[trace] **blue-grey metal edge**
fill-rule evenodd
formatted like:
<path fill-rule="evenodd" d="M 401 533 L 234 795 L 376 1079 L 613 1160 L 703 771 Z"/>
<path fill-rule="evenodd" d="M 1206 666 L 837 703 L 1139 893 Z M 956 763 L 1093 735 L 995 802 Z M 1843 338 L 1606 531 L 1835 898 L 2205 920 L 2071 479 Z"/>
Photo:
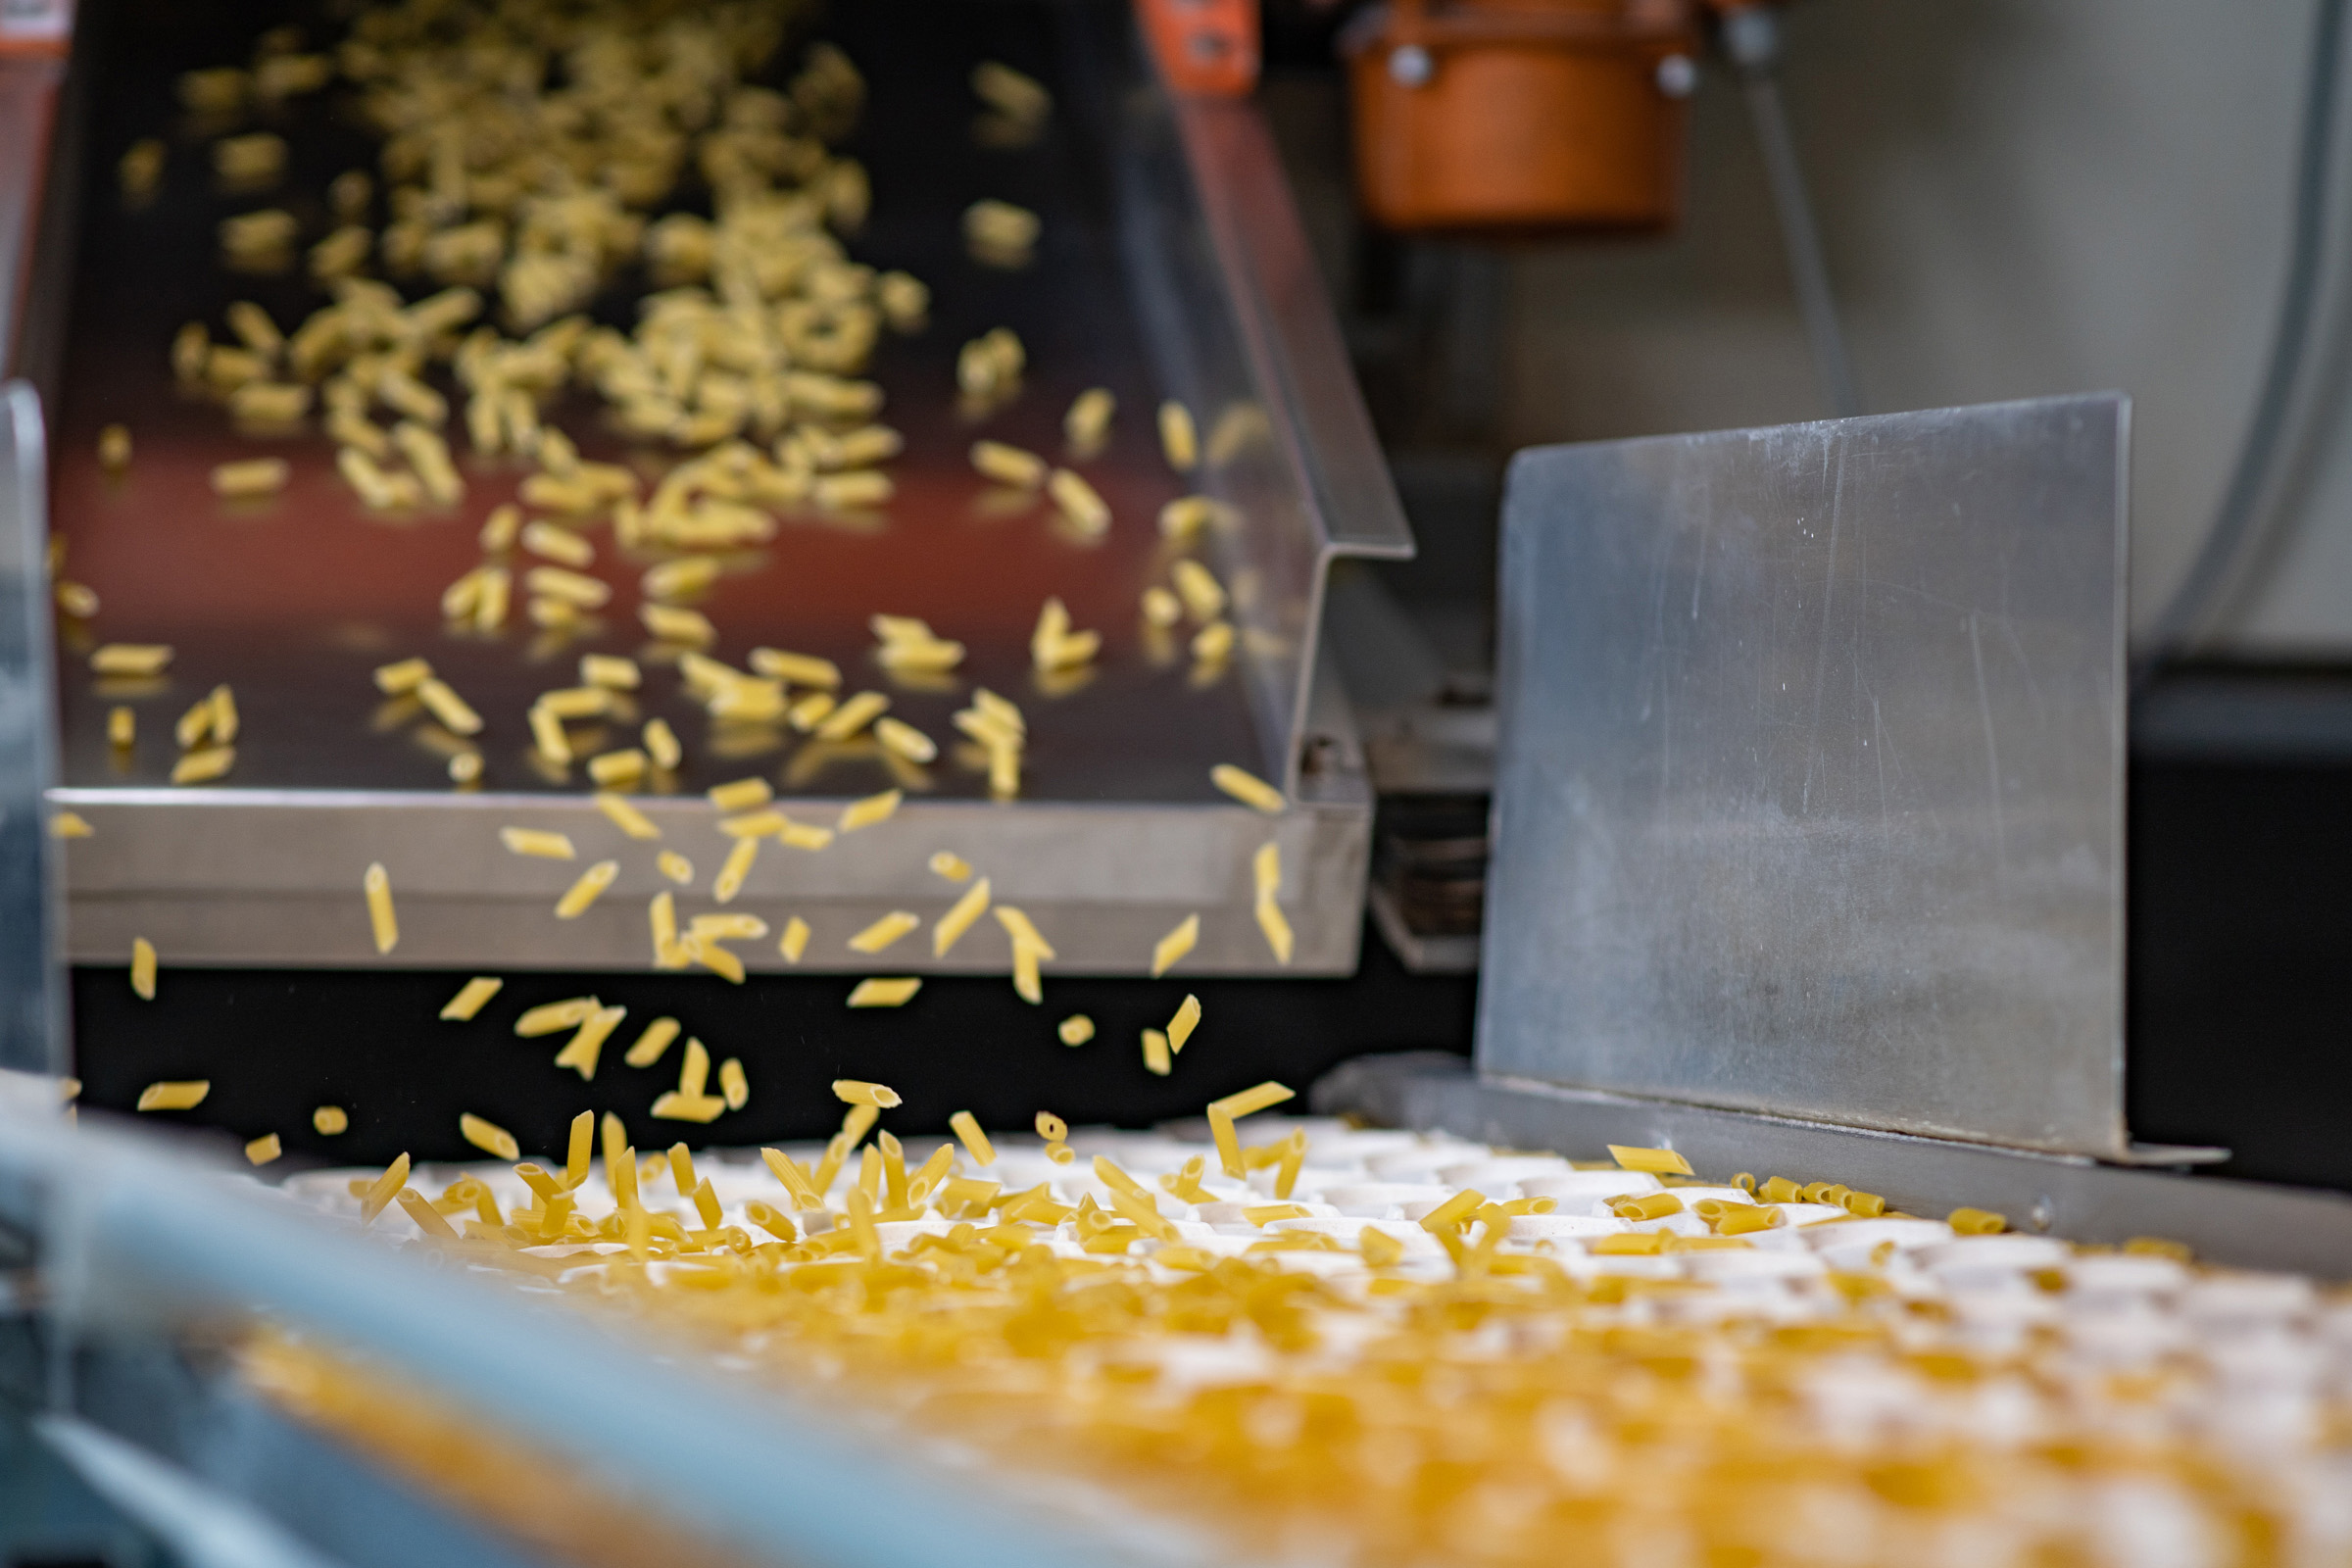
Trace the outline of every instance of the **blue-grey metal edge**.
<path fill-rule="evenodd" d="M 1201 204 L 1254 378 L 1266 392 L 1272 437 L 1305 486 L 1308 515 L 1320 536 L 1301 622 L 1307 637 L 1320 637 L 1330 564 L 1341 557 L 1409 560 L 1416 550 L 1268 129 L 1254 105 L 1228 99 L 1178 99 L 1174 115 L 1195 170 L 1218 172 L 1200 183 Z M 1289 674 L 1283 787 L 1296 795 L 1309 725 L 1315 660 L 1309 645 Z"/>
<path fill-rule="evenodd" d="M 1359 1057 L 1332 1071 L 1311 1093 L 1313 1108 L 1324 1114 L 1353 1113 L 1378 1124 L 1445 1132 L 1513 1148 L 1553 1150 L 1574 1157 L 1604 1157 L 1608 1143 L 1675 1149 L 1704 1174 L 1727 1175 L 1739 1171 L 1839 1182 L 1883 1195 L 1897 1208 L 1936 1215 L 1965 1203 L 2001 1212 L 2018 1229 L 2048 1232 L 2076 1242 L 2116 1245 L 2143 1235 L 2185 1243 L 2205 1261 L 2244 1267 L 2296 1270 L 2331 1279 L 2352 1278 L 2352 1196 L 2195 1174 L 2122 1167 L 2082 1156 L 2055 1155 L 1590 1091 L 1474 1073 L 1461 1058 L 1436 1053 Z"/>
<path fill-rule="evenodd" d="M 1131 24 L 1122 19 L 1116 44 L 1097 31 L 1084 39 L 1096 63 L 1084 75 L 1118 83 L 1111 106 L 1121 244 L 1145 336 L 1161 379 L 1200 418 L 1204 457 L 1196 480 L 1202 491 L 1232 505 L 1239 526 L 1211 534 L 1206 549 L 1231 585 L 1252 700 L 1273 767 L 1288 792 L 1297 793 L 1311 709 L 1327 571 L 1337 558 L 1410 559 L 1414 544 L 1268 128 L 1253 103 L 1172 95 L 1161 86 Z"/>
<path fill-rule="evenodd" d="M 262 1315 L 315 1334 L 580 1465 L 611 1489 L 666 1509 L 718 1541 L 794 1568 L 1057 1568 L 1200 1560 L 1208 1546 L 1163 1519 L 1119 1520 L 1077 1499 L 1018 1494 L 1010 1471 L 983 1482 L 919 1449 L 919 1440 L 860 1425 L 849 1400 L 816 1406 L 763 1380 L 737 1387 L 653 1345 L 451 1269 L 436 1269 L 363 1239 L 263 1188 L 122 1131 L 66 1125 L 19 1085 L 0 1093 L 0 1214 L 36 1232 L 54 1321 L 66 1332 L 142 1333 Z"/>
<path fill-rule="evenodd" d="M 1891 1131 L 2126 1159 L 2123 1085 L 2124 585 L 2129 402 L 2098 394 L 1747 430 L 1531 450 L 1513 462 L 1504 504 L 1495 840 L 1485 926 L 1477 1060 L 1490 1075 Z"/>
<path fill-rule="evenodd" d="M 63 987 L 59 977 L 55 856 L 43 800 L 55 774 L 51 620 L 46 568 L 45 449 L 40 405 L 28 384 L 0 383 L 0 1066 L 38 1071 L 60 1071 L 64 1038 Z"/>

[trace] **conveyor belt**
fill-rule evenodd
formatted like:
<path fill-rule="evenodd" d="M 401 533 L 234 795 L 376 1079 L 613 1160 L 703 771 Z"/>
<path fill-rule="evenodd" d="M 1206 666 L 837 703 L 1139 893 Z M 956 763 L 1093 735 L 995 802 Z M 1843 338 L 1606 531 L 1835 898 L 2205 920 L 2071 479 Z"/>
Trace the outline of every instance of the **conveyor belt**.
<path fill-rule="evenodd" d="M 1144 968 L 1153 940 L 1191 911 L 1204 915 L 1197 968 L 1246 973 L 1278 967 L 1250 917 L 1249 852 L 1269 835 L 1282 845 L 1301 973 L 1353 967 L 1368 831 L 1368 798 L 1341 709 L 1313 652 L 1322 564 L 1336 552 L 1409 549 L 1253 111 L 1240 105 L 1174 110 L 1147 83 L 1120 12 L 1049 5 L 886 0 L 840 9 L 824 29 L 867 69 L 872 97 L 848 150 L 870 167 L 877 202 L 853 256 L 922 275 L 935 289 L 929 330 L 883 346 L 872 368 L 909 444 L 885 519 L 798 516 L 701 606 L 722 629 L 721 658 L 760 643 L 826 655 L 942 743 L 974 684 L 1013 695 L 1032 720 L 1022 799 L 1003 806 L 950 748 L 924 770 L 787 737 L 730 752 L 664 670 L 651 673 L 640 707 L 684 736 L 689 760 L 647 809 L 698 860 L 721 856 L 700 790 L 756 771 L 810 809 L 898 785 L 913 797 L 895 824 L 813 857 L 769 852 L 743 902 L 780 926 L 787 903 L 814 926 L 811 967 L 872 967 L 841 942 L 886 908 L 943 903 L 923 863 L 940 847 L 972 858 L 1054 935 L 1066 968 L 1108 973 Z M 521 469 L 469 459 L 464 505 L 399 521 L 370 517 L 333 473 L 331 446 L 316 432 L 259 444 L 231 434 L 223 411 L 178 393 L 167 363 L 171 332 L 249 296 L 289 325 L 323 300 L 302 277 L 233 277 L 213 260 L 220 218 L 278 201 L 318 227 L 324 181 L 373 152 L 322 100 L 292 112 L 293 172 L 281 191 L 238 198 L 212 190 L 202 142 L 173 136 L 172 171 L 153 205 L 129 208 L 112 186 L 112 161 L 132 138 L 168 129 L 172 79 L 223 44 L 129 11 L 90 123 L 92 174 L 57 433 L 56 526 L 69 542 L 71 575 L 103 597 L 91 639 L 171 642 L 179 652 L 165 681 L 127 692 L 71 664 L 64 680 L 63 802 L 99 830 L 72 847 L 70 950 L 77 960 L 114 961 L 142 934 L 182 963 L 374 962 L 355 890 L 362 865 L 384 860 L 403 899 L 402 963 L 643 967 L 652 856 L 630 857 L 606 905 L 566 927 L 544 912 L 577 868 L 518 863 L 495 852 L 495 828 L 512 821 L 613 838 L 585 799 L 585 779 L 534 766 L 522 710 L 587 652 L 637 653 L 633 564 L 598 564 L 619 590 L 599 636 L 459 640 L 439 624 L 438 591 L 479 558 L 473 535 Z M 1149 411 L 1174 394 L 1242 438 L 1206 483 L 1249 519 L 1210 559 L 1245 603 L 1244 658 L 1213 682 L 1146 644 L 1137 596 L 1169 563 L 1151 517 L 1181 486 L 1157 456 Z M 978 433 L 1055 454 L 1061 411 L 1088 384 L 1112 388 L 1121 410 L 1108 452 L 1086 469 L 1119 519 L 1100 546 L 1056 530 L 1048 506 L 1003 512 L 963 458 Z M 421 653 L 489 719 L 480 790 L 452 791 L 426 726 L 374 697 L 370 668 Z M 968 133 L 970 65 L 995 55 L 1054 83 L 1057 116 L 1034 148 L 985 148 Z M 214 787 L 172 788 L 165 732 L 187 702 L 224 680 L 246 714 L 235 772 Z M 872 612 L 921 615 L 971 652 L 947 690 L 889 689 L 869 660 Z M 1022 334 L 1033 367 L 1018 402 L 978 425 L 955 406 L 955 347 L 1000 323 Z M 1014 200 L 1046 215 L 1038 262 L 1021 271 L 984 270 L 961 253 L 956 215 L 980 195 Z M 1105 638 L 1095 678 L 1063 693 L 1038 690 L 1028 670 L 1027 635 L 1049 593 Z M 222 503 L 205 483 L 213 463 L 264 451 L 294 462 L 292 485 L 267 503 Z M 1296 782 L 1295 808 L 1270 824 L 1215 793 L 1207 770 L 1223 760 Z M 892 970 L 1003 968 L 1002 939 L 969 942 L 943 962 L 891 957 Z M 138 456 L 121 478 L 98 466 L 96 432 L 115 420 L 132 428 Z M 118 701 L 136 708 L 143 740 L 127 760 L 107 746 L 104 714 Z M 626 456 L 584 405 L 562 418 L 589 456 Z M 625 291 L 599 300 L 599 315 L 626 325 Z M 1296 768 L 1305 727 L 1326 741 Z"/>

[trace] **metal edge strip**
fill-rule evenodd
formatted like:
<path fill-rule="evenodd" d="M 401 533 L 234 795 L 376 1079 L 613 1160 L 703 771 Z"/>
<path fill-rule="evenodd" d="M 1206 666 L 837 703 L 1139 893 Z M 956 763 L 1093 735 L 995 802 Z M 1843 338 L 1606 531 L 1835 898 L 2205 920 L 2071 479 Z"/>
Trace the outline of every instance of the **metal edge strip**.
<path fill-rule="evenodd" d="M 1318 1113 L 1354 1113 L 1383 1124 L 1447 1132 L 1504 1146 L 1593 1156 L 1609 1142 L 1676 1149 L 1702 1171 L 1831 1179 L 1885 1196 L 1892 1206 L 1932 1215 L 1962 1204 L 2001 1211 L 2018 1229 L 2049 1232 L 2079 1243 L 2114 1244 L 2147 1235 L 2184 1243 L 2207 1261 L 2352 1279 L 2352 1195 L 2121 1166 L 2088 1158 L 1860 1129 L 1476 1076 L 1459 1057 L 1425 1053 L 1358 1058 L 1334 1070 L 1312 1092 Z"/>

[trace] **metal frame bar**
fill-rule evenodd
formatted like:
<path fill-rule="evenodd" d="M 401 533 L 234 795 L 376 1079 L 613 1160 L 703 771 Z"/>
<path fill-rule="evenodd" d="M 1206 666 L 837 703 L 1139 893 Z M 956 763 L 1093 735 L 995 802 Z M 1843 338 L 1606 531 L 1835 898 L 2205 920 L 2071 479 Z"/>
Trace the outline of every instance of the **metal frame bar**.
<path fill-rule="evenodd" d="M 2085 1157 L 2043 1153 L 1548 1086 L 1521 1079 L 1475 1075 L 1458 1056 L 1412 1054 L 1357 1058 L 1319 1082 L 1311 1098 L 1318 1113 L 1357 1113 L 1376 1123 L 1449 1133 L 1513 1148 L 1545 1149 L 1584 1158 L 1602 1154 L 1608 1143 L 1675 1149 L 1707 1174 L 1785 1174 L 1799 1180 L 1831 1179 L 1885 1196 L 1895 1208 L 1934 1214 L 1963 1204 L 2001 1211 L 2017 1228 L 2057 1234 L 2077 1242 L 2118 1244 L 2142 1235 L 2183 1242 L 2208 1261 L 2352 1279 L 2352 1196 L 2106 1164 Z"/>
<path fill-rule="evenodd" d="M 978 1485 L 905 1440 L 863 1430 L 779 1386 L 743 1387 L 656 1353 L 660 1347 L 378 1246 L 192 1157 L 171 1155 L 135 1135 L 59 1122 L 47 1083 L 0 1083 L 0 1215 L 36 1233 L 55 1324 L 67 1334 L 150 1334 L 261 1312 L 381 1363 L 629 1493 L 659 1501 L 723 1544 L 800 1568 L 1055 1568 L 1179 1560 L 1198 1544 L 1151 1520 L 1123 1530 L 1075 1499 Z"/>

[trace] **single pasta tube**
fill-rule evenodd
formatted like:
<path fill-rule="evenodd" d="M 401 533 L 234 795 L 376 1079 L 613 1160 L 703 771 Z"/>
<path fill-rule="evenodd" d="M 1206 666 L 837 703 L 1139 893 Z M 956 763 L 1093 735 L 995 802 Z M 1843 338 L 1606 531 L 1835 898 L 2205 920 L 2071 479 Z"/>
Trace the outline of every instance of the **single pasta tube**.
<path fill-rule="evenodd" d="M 1043 950 L 1033 943 L 1016 940 L 1013 945 L 1012 957 L 1014 990 L 1023 1001 L 1033 1005 L 1042 1004 L 1042 979 L 1038 965 Z"/>
<path fill-rule="evenodd" d="M 987 478 L 1022 489 L 1034 489 L 1044 482 L 1051 466 L 1043 458 L 1025 450 L 993 440 L 979 440 L 970 448 L 970 461 L 973 467 Z"/>
<path fill-rule="evenodd" d="M 380 955 L 388 954 L 398 945 L 399 933 L 395 909 L 387 872 L 381 862 L 373 862 L 366 869 L 363 881 L 375 948 Z"/>
<path fill-rule="evenodd" d="M 918 977 L 872 977 L 859 982 L 850 995 L 847 1004 L 855 1008 L 903 1005 L 916 995 L 923 983 Z"/>
<path fill-rule="evenodd" d="M 133 991 L 141 1000 L 152 1001 L 156 994 L 157 960 L 156 950 L 146 938 L 134 938 L 130 967 L 130 984 Z"/>
<path fill-rule="evenodd" d="M 1692 1174 L 1692 1169 L 1686 1157 L 1673 1150 L 1611 1145 L 1606 1147 L 1612 1159 L 1623 1169 L 1657 1174 Z"/>
<path fill-rule="evenodd" d="M 850 939 L 848 944 L 853 950 L 868 954 L 879 954 L 921 923 L 919 917 L 908 911 L 893 911 L 878 919 Z"/>
<path fill-rule="evenodd" d="M 592 1111 L 584 1110 L 576 1114 L 569 1126 L 564 1185 L 566 1190 L 576 1190 L 583 1185 L 589 1175 L 594 1147 L 595 1129 L 595 1116 Z"/>
<path fill-rule="evenodd" d="M 608 791 L 600 791 L 593 797 L 599 808 L 628 838 L 642 842 L 661 838 L 661 830 L 624 797 Z"/>
<path fill-rule="evenodd" d="M 373 681 L 379 691 L 386 695 L 395 696 L 413 692 L 434 673 L 432 665 L 425 659 L 414 657 L 377 667 L 373 672 Z"/>
<path fill-rule="evenodd" d="M 281 458 L 258 458 L 217 465 L 211 471 L 211 485 L 216 494 L 225 499 L 251 499 L 276 494 L 284 488 L 290 475 L 290 466 Z"/>
<path fill-rule="evenodd" d="M 991 879 L 984 877 L 976 881 L 935 924 L 933 944 L 935 957 L 944 957 L 987 908 L 991 898 Z"/>
<path fill-rule="evenodd" d="M 476 1016 L 484 1005 L 503 989 L 503 978 L 478 976 L 468 980 L 441 1008 L 438 1015 L 440 1019 L 450 1021 L 467 1021 Z"/>
<path fill-rule="evenodd" d="M 789 962 L 798 964 L 805 953 L 811 930 L 802 918 L 794 916 L 786 924 L 779 943 L 779 954 Z"/>
<path fill-rule="evenodd" d="M 740 1060 L 730 1056 L 720 1064 L 719 1075 L 722 1097 L 729 1110 L 741 1110 L 748 1102 L 748 1078 Z"/>
<path fill-rule="evenodd" d="M 453 1243 L 460 1241 L 458 1233 L 421 1194 L 411 1188 L 404 1188 L 396 1196 L 399 1205 L 429 1239 Z"/>
<path fill-rule="evenodd" d="M 1142 1047 L 1143 1058 L 1148 1071 L 1159 1076 L 1167 1076 L 1173 1068 L 1168 1037 L 1158 1029 L 1146 1028 L 1142 1033 Z"/>
<path fill-rule="evenodd" d="M 525 1011 L 514 1024 L 514 1033 L 519 1038 L 534 1038 L 576 1027 L 590 1017 L 602 1004 L 598 997 L 586 996 L 540 1004 Z"/>
<path fill-rule="evenodd" d="M 789 818 L 776 832 L 776 839 L 796 849 L 822 849 L 833 840 L 833 831 L 828 827 L 819 827 L 814 823 L 797 823 Z"/>
<path fill-rule="evenodd" d="M 513 1135 L 503 1128 L 467 1111 L 460 1116 L 460 1131 L 466 1142 L 501 1159 L 512 1161 L 519 1158 L 519 1149 Z"/>
<path fill-rule="evenodd" d="M 1055 468 L 1047 482 L 1048 494 L 1063 516 L 1072 526 L 1088 537 L 1098 537 L 1108 529 L 1113 519 L 1110 508 L 1098 491 L 1080 475 L 1068 468 Z"/>
<path fill-rule="evenodd" d="M 337 1136 L 347 1130 L 349 1125 L 348 1112 L 341 1106 L 323 1104 L 315 1108 L 312 1115 L 312 1123 L 316 1131 L 322 1136 Z"/>
<path fill-rule="evenodd" d="M 361 1211 L 363 1223 L 370 1223 L 405 1186 L 411 1167 L 410 1155 L 404 1152 L 397 1156 L 361 1196 Z"/>
<path fill-rule="evenodd" d="M 730 814 L 747 811 L 764 805 L 772 799 L 772 790 L 764 778 L 752 777 L 712 787 L 706 795 L 717 811 Z"/>
<path fill-rule="evenodd" d="M 556 905 L 555 913 L 559 919 L 574 919 L 584 912 L 615 880 L 619 869 L 617 861 L 609 859 L 595 863 L 581 874 Z"/>
<path fill-rule="evenodd" d="M 1280 790 L 1234 764 L 1217 764 L 1210 772 L 1211 781 L 1218 789 L 1237 800 L 1266 814 L 1278 814 L 1284 809 L 1285 802 Z"/>
<path fill-rule="evenodd" d="M 670 893 L 663 891 L 650 900 L 649 916 L 656 968 L 683 968 L 688 960 L 679 943 L 675 918 L 674 901 Z"/>
<path fill-rule="evenodd" d="M 1260 897 L 1254 907 L 1255 919 L 1269 947 L 1281 964 L 1288 965 L 1292 960 L 1295 937 L 1287 918 L 1271 897 Z"/>
<path fill-rule="evenodd" d="M 233 765 L 236 754 L 234 747 L 214 746 L 185 754 L 174 765 L 170 776 L 173 784 L 194 784 L 208 782 L 225 775 Z"/>
<path fill-rule="evenodd" d="M 1072 449 L 1082 454 L 1091 453 L 1102 446 L 1107 436 L 1116 406 L 1115 396 L 1105 388 L 1093 387 L 1078 393 L 1066 412 L 1063 422 L 1065 440 Z"/>
<path fill-rule="evenodd" d="M 959 1110 L 950 1117 L 951 1128 L 976 1164 L 984 1167 L 994 1164 L 995 1152 L 992 1144 L 977 1120 L 970 1112 Z"/>
<path fill-rule="evenodd" d="M 796 685 L 829 689 L 839 687 L 841 679 L 839 668 L 831 660 L 762 647 L 751 650 L 747 662 L 760 674 Z"/>
<path fill-rule="evenodd" d="M 270 1133 L 250 1141 L 244 1145 L 244 1154 L 250 1163 L 257 1166 L 272 1162 L 282 1155 L 282 1146 L 278 1134 Z"/>
<path fill-rule="evenodd" d="M 1217 618 L 1227 606 L 1228 596 L 1213 574 L 1196 561 L 1182 558 L 1173 564 L 1171 572 L 1178 594 L 1195 622 L 1205 624 Z"/>
<path fill-rule="evenodd" d="M 1061 1020 L 1056 1029 L 1057 1035 L 1064 1045 L 1073 1048 L 1084 1045 L 1094 1038 L 1096 1030 L 1092 1019 L 1084 1014 L 1073 1014 Z"/>
<path fill-rule="evenodd" d="M 568 860 L 575 858 L 576 853 L 568 835 L 559 832 L 506 826 L 500 829 L 501 841 L 510 853 L 520 856 Z"/>
<path fill-rule="evenodd" d="M 1192 414 L 1182 402 L 1171 399 L 1161 402 L 1157 412 L 1157 425 L 1164 457 L 1171 467 L 1180 472 L 1189 472 L 1199 465 L 1199 445 L 1196 425 Z"/>
<path fill-rule="evenodd" d="M 95 674 L 116 676 L 150 677 L 161 674 L 172 662 L 174 651 L 171 646 L 108 643 L 94 649 L 89 658 L 89 666 Z"/>
<path fill-rule="evenodd" d="M 949 851 L 941 850 L 933 854 L 927 862 L 930 870 L 947 880 L 960 882 L 968 880 L 973 872 L 973 867 L 960 857 Z"/>
<path fill-rule="evenodd" d="M 1200 920 L 1197 913 L 1188 917 L 1159 941 L 1153 948 L 1152 974 L 1153 978 L 1159 977 L 1194 950 L 1199 938 Z"/>
<path fill-rule="evenodd" d="M 210 1093 L 210 1080 L 166 1081 L 153 1082 L 143 1089 L 135 1104 L 138 1111 L 190 1109 L 201 1103 Z"/>
<path fill-rule="evenodd" d="M 898 789 L 888 791 L 852 802 L 844 810 L 839 823 L 838 832 L 847 833 L 887 820 L 895 813 L 903 800 L 904 792 Z M 885 719 L 884 723 L 896 722 Z"/>
<path fill-rule="evenodd" d="M 1200 1023 L 1202 1013 L 1201 1005 L 1197 996 L 1188 994 L 1166 1027 L 1166 1038 L 1170 1051 L 1180 1053 Z"/>
<path fill-rule="evenodd" d="M 873 727 L 874 738 L 890 753 L 917 765 L 926 764 L 935 760 L 938 754 L 937 744 L 920 730 L 895 717 L 886 716 L 875 720 Z"/>
<path fill-rule="evenodd" d="M 731 903 L 740 892 L 759 853 L 760 838 L 754 836 L 744 836 L 736 839 L 712 884 L 712 897 L 720 904 Z"/>
<path fill-rule="evenodd" d="M 655 766 L 665 771 L 674 770 L 682 760 L 682 748 L 670 726 L 659 717 L 647 721 L 641 733 L 644 749 Z"/>
<path fill-rule="evenodd" d="M 633 1068 L 643 1068 L 655 1065 L 681 1032 L 677 1019 L 665 1016 L 654 1019 L 628 1049 L 623 1057 L 625 1064 Z"/>
<path fill-rule="evenodd" d="M 481 717 L 452 688 L 436 677 L 428 677 L 416 687 L 416 695 L 442 724 L 456 734 L 467 736 L 479 733 L 484 726 Z"/>

